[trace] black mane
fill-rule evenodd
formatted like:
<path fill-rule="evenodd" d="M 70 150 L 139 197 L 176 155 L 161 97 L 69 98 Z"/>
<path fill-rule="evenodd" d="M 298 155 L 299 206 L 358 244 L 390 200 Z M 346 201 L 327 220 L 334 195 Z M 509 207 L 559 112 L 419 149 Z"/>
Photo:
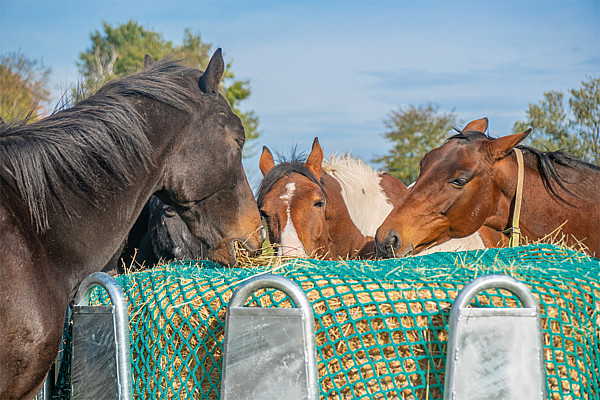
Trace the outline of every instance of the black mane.
<path fill-rule="evenodd" d="M 264 177 L 257 192 L 257 205 L 260 210 L 262 207 L 265 196 L 269 193 L 275 183 L 284 177 L 294 173 L 304 176 L 317 185 L 326 194 L 325 190 L 322 184 L 307 167 L 304 166 L 304 159 L 294 155 L 291 160 L 281 162 L 273 167 Z"/>
<path fill-rule="evenodd" d="M 147 169 L 151 162 L 151 146 L 146 135 L 147 123 L 136 109 L 130 97 L 142 97 L 165 103 L 179 110 L 188 111 L 191 94 L 187 90 L 182 76 L 189 70 L 174 62 L 162 61 L 141 72 L 109 82 L 90 97 L 35 123 L 27 124 L 23 121 L 4 125 L 0 130 L 0 188 L 5 185 L 15 186 L 27 204 L 32 220 L 40 232 L 48 228 L 47 203 L 49 196 L 54 197 L 68 213 L 71 211 L 66 201 L 68 193 L 80 195 L 96 206 L 98 199 L 133 182 L 141 169 Z"/>
<path fill-rule="evenodd" d="M 570 204 L 567 200 L 562 197 L 559 192 L 558 187 L 571 195 L 579 198 L 580 196 L 574 193 L 565 186 L 565 183 L 571 183 L 565 177 L 561 176 L 556 169 L 556 164 L 572 170 L 579 170 L 583 168 L 588 168 L 596 172 L 600 172 L 600 167 L 590 164 L 567 155 L 564 151 L 544 151 L 523 145 L 519 145 L 515 147 L 521 150 L 526 154 L 528 153 L 534 155 L 534 159 L 544 185 L 547 191 L 556 198 L 565 203 Z M 468 131 L 462 132 L 457 130 L 458 133 L 448 138 L 446 142 L 454 139 L 461 140 L 466 140 L 470 141 L 476 139 L 494 140 L 493 138 L 478 131 Z"/>

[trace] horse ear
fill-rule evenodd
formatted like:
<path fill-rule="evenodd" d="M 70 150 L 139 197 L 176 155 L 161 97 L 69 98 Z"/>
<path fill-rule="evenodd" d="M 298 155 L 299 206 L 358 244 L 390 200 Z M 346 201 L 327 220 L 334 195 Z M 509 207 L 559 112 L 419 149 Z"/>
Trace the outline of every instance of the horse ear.
<path fill-rule="evenodd" d="M 316 136 L 313 143 L 311 152 L 303 166 L 307 167 L 311 171 L 318 180 L 320 179 L 322 173 L 322 169 L 323 151 Z"/>
<path fill-rule="evenodd" d="M 462 131 L 464 132 L 471 131 L 475 131 L 483 133 L 485 133 L 488 127 L 488 119 L 489 118 L 486 117 L 479 119 L 470 122 L 466 125 Z"/>
<path fill-rule="evenodd" d="M 532 129 L 530 128 L 522 133 L 509 135 L 491 140 L 486 143 L 487 151 L 493 159 L 500 159 L 508 155 L 513 149 L 516 146 L 521 142 L 531 133 Z"/>
<path fill-rule="evenodd" d="M 259 168 L 261 171 L 263 175 L 263 177 L 275 166 L 274 161 L 272 154 L 269 149 L 265 146 L 263 146 L 263 150 L 259 161 Z"/>
<path fill-rule="evenodd" d="M 201 77 L 199 81 L 199 86 L 201 90 L 205 93 L 214 94 L 218 93 L 220 81 L 224 72 L 224 63 L 221 50 L 219 47 L 215 52 L 211 58 L 207 67 L 204 73 Z"/>
<path fill-rule="evenodd" d="M 146 69 L 155 64 L 156 62 L 150 55 L 146 54 L 145 53 L 144 60 L 144 69 Z"/>

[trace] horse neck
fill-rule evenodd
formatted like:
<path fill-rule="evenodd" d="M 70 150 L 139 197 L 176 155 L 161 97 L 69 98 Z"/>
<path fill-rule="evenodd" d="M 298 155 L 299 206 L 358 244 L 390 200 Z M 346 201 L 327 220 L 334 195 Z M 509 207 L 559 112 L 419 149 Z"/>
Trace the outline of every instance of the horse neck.
<path fill-rule="evenodd" d="M 358 228 L 363 236 L 374 237 L 378 228 L 393 209 L 393 205 L 382 186 L 382 176 L 361 160 L 347 157 L 335 158 L 324 166 L 328 174 L 336 180 L 340 188 L 341 194 L 353 224 Z M 407 189 L 401 182 L 396 180 L 402 186 Z"/>
<path fill-rule="evenodd" d="M 153 116 L 147 116 L 150 129 L 147 134 L 152 146 L 151 159 L 147 168 L 139 167 L 136 181 L 116 191 L 110 190 L 111 182 L 97 182 L 107 187 L 107 195 L 97 200 L 95 207 L 85 200 L 73 195 L 68 198 L 74 209 L 67 214 L 62 206 L 55 204 L 49 207 L 49 215 L 50 229 L 41 234 L 42 240 L 46 244 L 46 255 L 54 260 L 54 264 L 59 266 L 59 274 L 66 275 L 65 280 L 71 281 L 76 285 L 90 273 L 102 270 L 115 254 L 120 252 L 129 232 L 150 196 L 160 188 L 163 169 L 163 160 L 167 156 L 172 138 L 160 133 L 162 125 L 159 121 L 152 121 Z"/>
<path fill-rule="evenodd" d="M 559 239 L 563 234 L 567 236 L 568 242 L 574 237 L 580 240 L 586 239 L 588 247 L 600 254 L 599 244 L 600 228 L 600 212 L 598 207 L 595 203 L 600 196 L 600 171 L 596 171 L 592 168 L 584 171 L 579 171 L 571 167 L 554 164 L 559 175 L 566 178 L 565 184 L 567 188 L 577 194 L 581 198 L 575 197 L 556 185 L 558 194 L 567 202 L 561 200 L 549 192 L 539 172 L 537 156 L 529 152 L 525 152 L 523 191 L 519 225 L 522 232 L 529 240 L 536 240 L 541 239 L 556 230 L 562 230 L 557 234 Z M 501 193 L 496 200 L 495 221 L 495 226 L 489 225 L 496 229 L 506 229 L 512 225 L 517 184 L 517 178 L 518 168 L 515 154 L 512 154 L 500 161 L 498 166 L 495 170 L 496 178 L 496 183 Z"/>

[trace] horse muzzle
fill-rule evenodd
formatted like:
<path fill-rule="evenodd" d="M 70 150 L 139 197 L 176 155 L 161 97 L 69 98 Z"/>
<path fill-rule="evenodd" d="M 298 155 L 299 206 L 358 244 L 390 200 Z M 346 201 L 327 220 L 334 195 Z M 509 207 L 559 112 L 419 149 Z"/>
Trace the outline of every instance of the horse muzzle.
<path fill-rule="evenodd" d="M 381 234 L 378 231 L 375 238 L 375 252 L 376 258 L 396 258 L 403 257 L 412 253 L 414 249 L 412 245 L 402 249 L 402 241 L 398 232 L 392 229 L 386 234 Z"/>

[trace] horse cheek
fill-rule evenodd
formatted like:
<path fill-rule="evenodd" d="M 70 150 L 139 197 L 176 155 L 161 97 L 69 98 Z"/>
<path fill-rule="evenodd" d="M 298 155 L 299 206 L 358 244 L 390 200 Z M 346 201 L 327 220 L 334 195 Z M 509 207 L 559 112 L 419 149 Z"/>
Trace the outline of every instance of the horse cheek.
<path fill-rule="evenodd" d="M 327 253 L 328 249 L 328 233 L 326 229 L 325 218 L 320 216 L 314 220 L 319 222 L 313 225 L 312 234 L 312 241 L 314 244 L 315 249 L 312 251 L 318 251 L 323 254 Z"/>

